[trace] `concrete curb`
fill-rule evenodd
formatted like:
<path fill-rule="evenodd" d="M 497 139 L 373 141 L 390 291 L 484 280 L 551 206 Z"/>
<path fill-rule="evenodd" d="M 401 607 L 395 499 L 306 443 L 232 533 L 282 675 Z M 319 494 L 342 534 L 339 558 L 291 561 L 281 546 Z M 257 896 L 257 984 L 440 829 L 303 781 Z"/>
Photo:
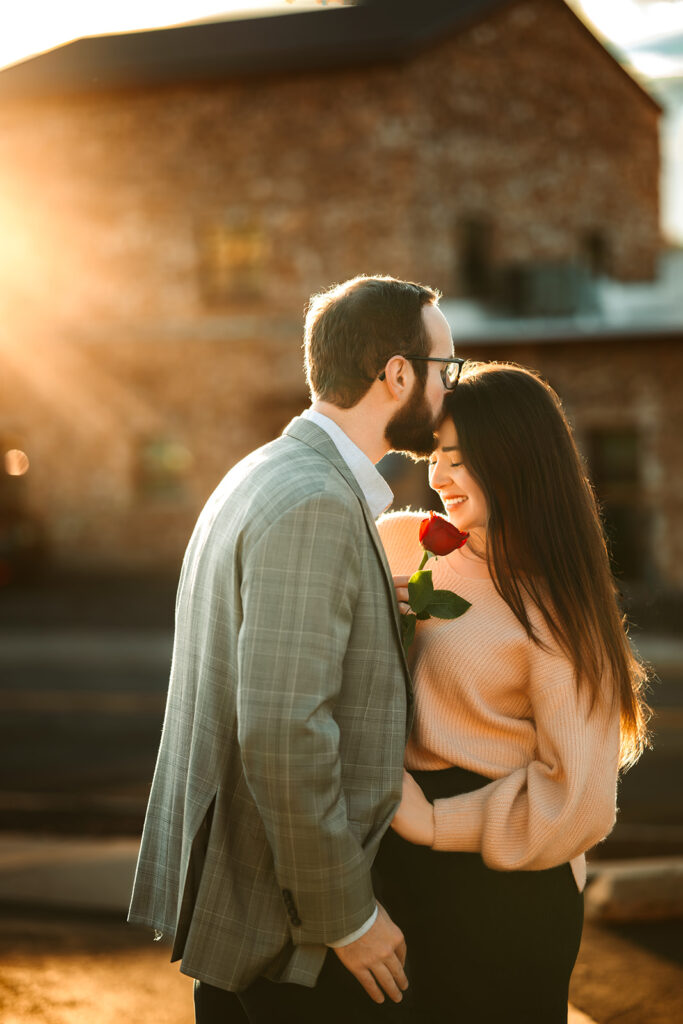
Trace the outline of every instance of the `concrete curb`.
<path fill-rule="evenodd" d="M 73 838 L 7 833 L 0 835 L 0 902 L 111 913 L 126 916 L 139 845 L 138 838 Z M 588 884 L 585 901 L 587 918 L 596 921 L 636 921 L 683 917 L 683 855 L 646 859 L 592 862 L 588 867 Z"/>
<path fill-rule="evenodd" d="M 139 843 L 139 839 L 77 839 L 5 834 L 0 837 L 0 902 L 75 910 L 127 914 Z"/>
<path fill-rule="evenodd" d="M 123 912 L 127 910 L 139 845 L 138 838 L 84 838 L 12 833 L 0 834 L 0 901 L 42 903 L 54 906 Z M 625 912 L 644 913 L 650 918 L 683 915 L 683 856 L 593 862 L 588 864 L 587 911 L 604 917 L 608 906 L 621 902 Z M 611 919 L 624 920 L 630 919 L 623 915 Z"/>
<path fill-rule="evenodd" d="M 585 896 L 585 912 L 587 918 L 596 922 L 631 922 L 683 918 L 683 856 L 665 857 L 616 861 L 601 861 L 589 866 L 589 882 Z"/>

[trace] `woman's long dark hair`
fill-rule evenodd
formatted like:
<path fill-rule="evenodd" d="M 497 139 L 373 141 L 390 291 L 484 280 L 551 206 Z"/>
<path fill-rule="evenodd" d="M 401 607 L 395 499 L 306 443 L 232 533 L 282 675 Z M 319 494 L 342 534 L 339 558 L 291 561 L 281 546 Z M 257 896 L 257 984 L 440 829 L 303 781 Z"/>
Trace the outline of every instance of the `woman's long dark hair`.
<path fill-rule="evenodd" d="M 445 397 L 444 417 L 453 419 L 463 460 L 485 494 L 488 506 L 487 556 L 495 586 L 533 641 L 540 643 L 527 612 L 529 598 L 536 605 L 555 640 L 573 662 L 578 685 L 589 685 L 593 703 L 604 696 L 619 700 L 621 721 L 621 767 L 634 765 L 648 743 L 647 721 L 650 714 L 644 696 L 649 672 L 632 651 L 617 600 L 617 593 L 595 497 L 558 396 L 537 374 L 511 363 L 466 363 L 456 390 Z"/>

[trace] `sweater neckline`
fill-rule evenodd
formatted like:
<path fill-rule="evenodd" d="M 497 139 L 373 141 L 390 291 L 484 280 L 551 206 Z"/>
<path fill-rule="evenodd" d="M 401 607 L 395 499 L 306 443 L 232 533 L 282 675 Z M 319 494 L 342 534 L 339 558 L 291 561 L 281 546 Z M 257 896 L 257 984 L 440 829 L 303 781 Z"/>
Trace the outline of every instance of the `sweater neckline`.
<path fill-rule="evenodd" d="M 460 579 L 476 584 L 480 584 L 493 585 L 493 581 L 490 575 L 486 577 L 476 577 L 468 576 L 459 571 L 444 557 L 442 560 L 449 571 Z"/>

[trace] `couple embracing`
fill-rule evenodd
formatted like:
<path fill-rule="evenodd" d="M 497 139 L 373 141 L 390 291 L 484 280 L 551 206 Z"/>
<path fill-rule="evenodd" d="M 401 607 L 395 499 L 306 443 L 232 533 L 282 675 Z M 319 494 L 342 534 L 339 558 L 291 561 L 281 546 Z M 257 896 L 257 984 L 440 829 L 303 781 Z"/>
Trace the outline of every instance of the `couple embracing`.
<path fill-rule="evenodd" d="M 556 1024 L 566 1021 L 568 982 L 580 943 L 586 850 L 607 835 L 614 821 L 618 769 L 635 761 L 646 741 L 645 672 L 632 653 L 622 624 L 594 498 L 558 398 L 537 375 L 509 364 L 462 364 L 433 290 L 389 277 L 358 277 L 312 298 L 305 327 L 306 368 L 313 404 L 276 439 L 230 470 L 200 514 L 184 560 L 177 599 L 174 650 L 165 719 L 128 918 L 174 937 L 172 957 L 195 982 L 196 1024 L 363 1024 L 375 1021 Z M 434 584 L 461 595 L 471 606 L 459 619 L 419 621 L 406 663 L 399 614 L 408 612 L 408 579 L 420 563 L 419 512 L 383 515 L 393 495 L 374 465 L 391 449 L 429 459 L 429 477 L 451 523 L 469 534 L 467 544 L 433 563 Z"/>

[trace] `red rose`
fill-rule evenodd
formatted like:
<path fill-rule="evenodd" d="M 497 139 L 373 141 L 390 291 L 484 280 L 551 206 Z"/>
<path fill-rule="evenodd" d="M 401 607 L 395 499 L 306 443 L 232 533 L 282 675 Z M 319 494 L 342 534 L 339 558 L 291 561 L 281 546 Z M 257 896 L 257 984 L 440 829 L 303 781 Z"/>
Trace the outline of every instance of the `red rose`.
<path fill-rule="evenodd" d="M 422 521 L 419 528 L 419 540 L 425 550 L 437 556 L 444 556 L 464 545 L 469 537 L 469 533 L 460 531 L 448 521 L 431 511 L 428 519 Z"/>
<path fill-rule="evenodd" d="M 434 590 L 432 570 L 424 570 L 424 566 L 430 557 L 446 555 L 465 544 L 469 536 L 468 532 L 460 531 L 446 520 L 430 511 L 429 518 L 422 521 L 419 527 L 419 540 L 424 550 L 423 558 L 418 569 L 410 578 L 408 587 L 410 612 L 402 613 L 401 620 L 403 649 L 407 652 L 415 636 L 417 621 L 431 618 L 448 619 L 459 617 L 471 607 L 470 602 L 449 590 Z"/>

